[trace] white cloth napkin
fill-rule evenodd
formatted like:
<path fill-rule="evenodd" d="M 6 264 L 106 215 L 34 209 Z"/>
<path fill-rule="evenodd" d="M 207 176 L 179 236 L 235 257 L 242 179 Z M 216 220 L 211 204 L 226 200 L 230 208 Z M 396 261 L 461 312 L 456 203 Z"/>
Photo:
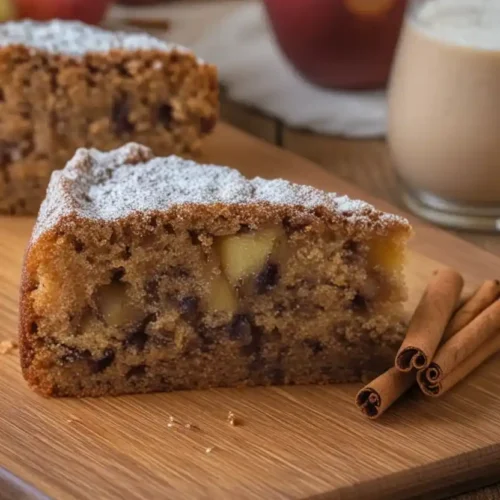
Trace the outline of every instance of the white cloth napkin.
<path fill-rule="evenodd" d="M 345 91 L 325 89 L 313 85 L 301 78 L 282 54 L 274 38 L 262 4 L 258 2 L 252 2 L 241 6 L 224 17 L 198 38 L 192 47 L 200 57 L 219 66 L 220 81 L 227 87 L 230 98 L 235 101 L 252 105 L 268 114 L 276 117 L 293 127 L 308 129 L 316 132 L 353 137 L 376 137 L 384 135 L 386 130 L 386 91 Z"/>

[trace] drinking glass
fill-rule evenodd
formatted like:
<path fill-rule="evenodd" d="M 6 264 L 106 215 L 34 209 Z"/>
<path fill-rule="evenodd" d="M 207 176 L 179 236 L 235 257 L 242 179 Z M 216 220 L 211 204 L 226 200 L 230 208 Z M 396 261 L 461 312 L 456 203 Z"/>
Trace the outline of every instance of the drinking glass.
<path fill-rule="evenodd" d="M 409 4 L 390 79 L 389 97 L 388 141 L 395 169 L 400 180 L 403 200 L 413 212 L 435 223 L 450 227 L 472 230 L 500 231 L 500 0 L 414 0 Z"/>

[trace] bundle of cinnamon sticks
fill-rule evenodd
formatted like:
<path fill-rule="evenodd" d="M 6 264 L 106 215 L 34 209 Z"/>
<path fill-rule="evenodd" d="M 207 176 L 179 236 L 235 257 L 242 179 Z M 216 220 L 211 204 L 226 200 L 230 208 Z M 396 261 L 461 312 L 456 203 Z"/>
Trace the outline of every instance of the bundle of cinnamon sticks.
<path fill-rule="evenodd" d="M 367 417 L 374 419 L 384 413 L 395 401 L 416 383 L 426 396 L 436 397 L 441 396 L 467 376 L 483 362 L 500 350 L 500 280 L 489 280 L 483 283 L 470 297 L 461 303 L 460 299 L 464 283 L 462 276 L 454 270 L 446 268 L 435 271 L 410 321 L 405 338 L 396 356 L 394 366 L 360 390 L 356 397 L 356 404 Z"/>

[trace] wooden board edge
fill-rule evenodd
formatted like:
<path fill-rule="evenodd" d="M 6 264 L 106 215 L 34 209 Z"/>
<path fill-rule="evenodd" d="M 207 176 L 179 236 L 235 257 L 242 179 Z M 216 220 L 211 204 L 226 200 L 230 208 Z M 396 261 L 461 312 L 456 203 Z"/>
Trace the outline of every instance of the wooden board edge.
<path fill-rule="evenodd" d="M 36 488 L 13 474 L 6 469 L 0 467 L 0 500 L 51 500 L 46 495 Z"/>
<path fill-rule="evenodd" d="M 379 500 L 393 500 L 397 498 L 405 498 L 410 500 L 439 499 L 466 492 L 498 482 L 500 466 L 500 444 L 485 447 L 426 465 L 414 468 L 410 471 L 405 471 L 392 474 L 383 477 L 317 495 L 307 497 L 307 500 L 371 500 L 375 498 Z M 410 481 L 410 475 L 414 480 Z"/>

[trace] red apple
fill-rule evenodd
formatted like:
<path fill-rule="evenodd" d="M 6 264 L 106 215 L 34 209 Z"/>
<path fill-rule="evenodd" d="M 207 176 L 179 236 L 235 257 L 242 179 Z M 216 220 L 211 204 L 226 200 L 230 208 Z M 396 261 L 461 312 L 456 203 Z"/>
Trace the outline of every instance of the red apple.
<path fill-rule="evenodd" d="M 61 19 L 73 19 L 82 21 L 91 24 L 97 24 L 102 20 L 108 7 L 112 2 L 112 0 L 16 0 L 18 14 L 20 18 L 29 18 L 37 20 L 48 20 L 56 18 Z"/>
<path fill-rule="evenodd" d="M 381 87 L 386 83 L 404 15 L 406 4 L 405 0 L 264 0 L 278 42 L 283 52 L 295 67 L 303 76 L 317 84 L 330 87 L 353 89 Z"/>

